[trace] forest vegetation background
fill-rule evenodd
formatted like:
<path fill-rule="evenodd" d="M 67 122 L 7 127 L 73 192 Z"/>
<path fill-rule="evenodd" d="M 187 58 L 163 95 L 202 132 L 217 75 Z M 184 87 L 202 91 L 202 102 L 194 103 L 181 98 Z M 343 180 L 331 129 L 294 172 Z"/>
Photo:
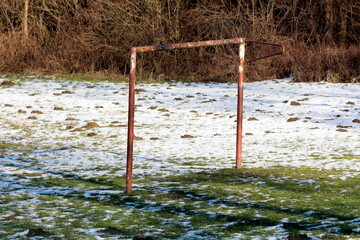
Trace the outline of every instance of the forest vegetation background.
<path fill-rule="evenodd" d="M 254 80 L 285 77 L 293 75 L 296 81 L 360 82 L 360 1 L 355 0 L 193 0 L 0 0 L 0 73 L 40 73 L 44 74 L 63 73 L 84 73 L 129 74 L 129 51 L 131 47 L 137 46 L 243 37 L 248 39 L 282 43 L 286 45 L 286 54 L 247 65 L 246 69 L 247 79 Z M 238 60 L 238 46 L 221 46 L 215 47 L 201 48 L 139 54 L 139 76 L 157 79 L 180 79 L 198 81 L 213 81 L 224 82 L 236 80 L 236 68 Z M 247 48 L 247 57 L 264 55 L 274 49 L 250 44 Z"/>

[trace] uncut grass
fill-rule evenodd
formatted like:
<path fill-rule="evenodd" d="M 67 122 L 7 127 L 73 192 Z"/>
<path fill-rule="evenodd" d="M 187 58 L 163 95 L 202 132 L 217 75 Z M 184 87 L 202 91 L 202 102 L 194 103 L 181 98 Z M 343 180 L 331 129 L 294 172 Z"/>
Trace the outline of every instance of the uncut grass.
<path fill-rule="evenodd" d="M 331 171 L 317 171 L 308 169 L 275 167 L 268 169 L 263 168 L 194 173 L 163 178 L 148 176 L 146 180 L 134 180 L 139 187 L 134 187 L 133 195 L 117 194 L 85 194 L 88 190 L 101 189 L 123 190 L 124 182 L 115 176 L 105 176 L 101 179 L 89 179 L 65 177 L 40 178 L 32 179 L 28 176 L 24 176 L 34 183 L 48 187 L 63 187 L 81 191 L 74 191 L 71 195 L 51 194 L 42 194 L 38 196 L 12 195 L 8 192 L 0 196 L 5 205 L 2 209 L 8 216 L 11 212 L 19 214 L 24 218 L 11 221 L 6 221 L 2 228 L 4 236 L 23 231 L 30 227 L 45 227 L 56 236 L 65 236 L 70 238 L 78 233 L 83 237 L 92 234 L 84 233 L 84 229 L 98 229 L 110 227 L 118 227 L 126 237 L 145 233 L 159 238 L 177 238 L 192 230 L 199 230 L 201 235 L 210 239 L 216 239 L 240 232 L 250 236 L 269 234 L 267 227 L 279 225 L 284 220 L 301 224 L 304 231 L 319 235 L 329 232 L 338 238 L 349 235 L 358 236 L 353 230 L 358 227 L 343 221 L 357 218 L 359 213 L 358 200 L 360 196 L 360 190 L 358 186 L 359 177 L 351 177 L 344 180 L 329 177 L 340 173 Z M 41 204 L 36 204 L 35 211 L 25 203 L 30 199 L 38 199 Z M 334 218 L 327 227 L 322 226 L 324 219 Z M 333 226 L 339 229 L 337 233 L 331 233 Z M 298 231 L 290 228 L 289 232 Z M 305 215 L 310 211 L 314 213 Z M 35 212 L 37 216 L 31 216 Z"/>

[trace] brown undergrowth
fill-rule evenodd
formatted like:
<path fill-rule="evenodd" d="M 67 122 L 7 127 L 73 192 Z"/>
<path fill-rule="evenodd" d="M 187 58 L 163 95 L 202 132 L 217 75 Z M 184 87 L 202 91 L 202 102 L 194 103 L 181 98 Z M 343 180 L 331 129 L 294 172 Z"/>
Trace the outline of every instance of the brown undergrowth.
<path fill-rule="evenodd" d="M 33 72 L 56 73 L 80 73 L 107 72 L 111 74 L 129 74 L 129 48 L 135 46 L 243 37 L 249 39 L 277 42 L 285 44 L 287 50 L 284 55 L 256 62 L 247 65 L 247 80 L 258 80 L 283 77 L 294 75 L 296 81 L 315 81 L 328 80 L 334 82 L 359 82 L 360 71 L 359 66 L 360 52 L 359 48 L 360 2 L 353 0 L 346 0 L 341 3 L 333 0 L 307 1 L 218 0 L 214 1 L 196 0 L 124 0 L 120 1 L 92 0 L 43 0 L 23 1 L 2 0 L 0 10 L 0 72 L 25 73 Z M 138 54 L 138 74 L 144 78 L 162 79 L 170 78 L 185 79 L 195 81 L 232 81 L 236 79 L 238 46 L 213 47 Z M 250 43 L 246 50 L 247 58 L 260 56 L 275 50 Z M 27 1 L 28 8 L 24 7 Z"/>

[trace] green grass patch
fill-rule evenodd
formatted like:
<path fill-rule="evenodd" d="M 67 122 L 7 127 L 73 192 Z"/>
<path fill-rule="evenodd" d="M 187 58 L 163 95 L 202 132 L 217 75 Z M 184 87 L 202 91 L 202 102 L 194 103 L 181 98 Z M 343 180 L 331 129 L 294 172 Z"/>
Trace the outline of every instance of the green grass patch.
<path fill-rule="evenodd" d="M 21 150 L 21 154 L 24 154 L 30 152 L 32 151 L 28 149 L 33 149 L 35 145 L 35 143 L 33 144 L 29 144 L 25 145 L 20 143 L 4 141 L 0 141 L 0 157 L 6 157 L 8 156 L 10 151 L 15 150 Z M 12 152 L 11 155 L 14 155 Z"/>
<path fill-rule="evenodd" d="M 15 149 L 20 149 L 26 147 L 23 144 L 15 143 L 14 142 L 0 141 L 0 150 Z"/>
<path fill-rule="evenodd" d="M 55 73 L 50 76 L 45 75 L 41 73 L 37 73 L 33 75 L 29 76 L 28 74 L 6 74 L 0 76 L 10 81 L 19 82 L 33 78 L 45 80 L 67 80 L 83 82 L 124 82 L 128 81 L 128 76 L 123 75 L 119 74 L 110 74 L 102 72 L 95 72 L 93 73 L 75 73 L 71 74 L 65 73 Z"/>
<path fill-rule="evenodd" d="M 188 239 L 224 239 L 242 234 L 242 239 L 263 238 L 285 236 L 291 233 L 299 233 L 326 239 L 360 238 L 358 230 L 360 222 L 350 221 L 359 217 L 360 209 L 358 202 L 360 198 L 359 177 L 348 177 L 344 180 L 334 177 L 342 174 L 335 171 L 319 171 L 306 168 L 274 167 L 268 168 L 253 168 L 233 169 L 182 174 L 165 177 L 150 175 L 136 179 L 133 193 L 129 196 L 123 193 L 125 183 L 124 179 L 113 175 L 87 178 L 77 177 L 76 174 L 42 178 L 23 175 L 22 180 L 26 179 L 38 187 L 26 186 L 15 195 L 10 191 L 3 191 L 0 197 L 3 221 L 0 227 L 0 237 L 5 238 L 28 229 L 41 227 L 52 233 L 53 239 L 91 239 L 98 234 L 104 237 L 110 237 L 115 235 L 102 230 L 112 227 L 120 230 L 114 234 L 118 237 L 131 238 L 136 235 L 148 235 L 158 239 L 177 239 L 181 237 Z M 119 192 L 107 192 L 110 190 L 122 190 Z M 70 190 L 67 194 L 60 189 Z"/>

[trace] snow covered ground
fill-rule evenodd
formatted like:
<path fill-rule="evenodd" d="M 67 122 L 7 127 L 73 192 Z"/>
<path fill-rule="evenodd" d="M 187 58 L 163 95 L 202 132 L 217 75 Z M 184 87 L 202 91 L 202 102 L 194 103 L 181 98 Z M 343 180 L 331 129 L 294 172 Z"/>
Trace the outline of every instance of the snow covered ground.
<path fill-rule="evenodd" d="M 325 169 L 341 169 L 356 174 L 360 169 L 360 94 L 360 84 L 294 83 L 286 79 L 249 83 L 245 84 L 243 157 L 245 166 L 253 167 L 274 165 L 303 166 Z M 111 151 L 124 155 L 116 155 L 104 152 L 91 152 L 79 149 L 39 155 L 39 161 L 43 158 L 49 160 L 49 156 L 57 160 L 50 163 L 55 170 L 95 167 L 105 164 L 113 164 L 125 166 L 127 123 L 127 83 L 93 83 L 38 79 L 34 78 L 18 81 L 17 85 L 1 89 L 0 94 L 2 114 L 0 116 L 0 134 L 2 141 L 26 145 L 31 144 L 37 150 L 69 146 L 85 147 L 103 151 Z M 135 155 L 143 158 L 135 158 L 135 175 L 145 171 L 154 173 L 178 170 L 213 168 L 229 168 L 234 166 L 235 149 L 237 84 L 201 83 L 186 83 L 174 82 L 166 84 L 137 84 L 137 90 L 135 135 L 140 139 L 135 141 Z M 96 122 L 101 128 L 81 128 L 90 122 Z M 18 152 L 9 150 L 7 156 L 16 155 Z M 346 161 L 338 161 L 346 157 Z M 105 174 L 101 171 L 95 174 Z M 183 137 L 190 134 L 190 138 Z M 95 158 L 93 161 L 89 154 Z"/>
<path fill-rule="evenodd" d="M 80 82 L 31 77 L 24 79 L 14 80 L 15 86 L 0 86 L 0 142 L 12 146 L 1 150 L 0 190 L 17 194 L 26 190 L 27 194 L 52 193 L 62 196 L 80 190 L 38 186 L 26 179 L 18 178 L 18 174 L 42 173 L 41 177 L 54 175 L 73 174 L 82 177 L 98 177 L 112 175 L 120 176 L 125 174 L 126 160 L 128 83 L 92 82 Z M 290 166 L 341 170 L 341 178 L 358 175 L 360 170 L 360 84 L 294 83 L 287 79 L 249 83 L 245 84 L 244 116 L 243 165 L 247 167 Z M 237 85 L 222 83 L 184 83 L 175 81 L 170 83 L 141 83 L 137 85 L 135 122 L 135 143 L 134 176 L 157 175 L 161 177 L 199 170 L 231 168 L 235 165 L 235 156 Z M 101 190 L 83 191 L 87 195 L 119 193 L 119 191 Z M 30 155 L 22 156 L 23 154 L 66 147 L 70 148 Z M 100 127 L 84 127 L 88 124 L 96 122 Z M 0 77 L 0 83 L 7 79 Z"/>

